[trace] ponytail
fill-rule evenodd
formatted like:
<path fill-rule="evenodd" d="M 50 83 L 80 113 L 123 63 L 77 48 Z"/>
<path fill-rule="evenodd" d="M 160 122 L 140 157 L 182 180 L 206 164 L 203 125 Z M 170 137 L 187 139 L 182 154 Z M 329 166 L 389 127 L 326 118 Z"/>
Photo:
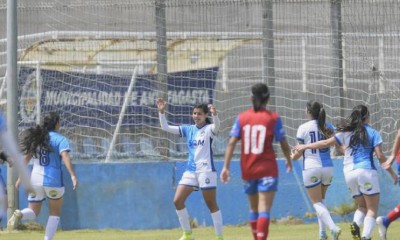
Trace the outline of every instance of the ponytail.
<path fill-rule="evenodd" d="M 333 135 L 333 131 L 331 129 L 327 128 L 326 127 L 326 113 L 324 109 L 322 104 L 316 101 L 312 100 L 310 100 L 307 104 L 307 110 L 311 115 L 313 119 L 317 120 L 317 123 L 319 131 L 323 134 L 325 138 L 328 138 L 332 136 Z"/>
<path fill-rule="evenodd" d="M 258 84 L 253 85 L 251 90 L 252 92 L 252 97 L 253 107 L 256 112 L 260 110 L 263 106 L 264 105 L 266 105 L 269 99 L 270 94 L 267 85 L 262 83 L 258 83 Z"/>
<path fill-rule="evenodd" d="M 365 121 L 368 116 L 369 118 L 369 113 L 368 108 L 364 105 L 359 105 L 355 107 L 354 107 L 352 112 L 348 118 L 347 118 L 343 124 L 338 127 L 338 131 L 345 132 L 353 132 L 353 135 L 351 137 L 349 147 L 353 148 L 360 144 L 367 146 L 368 144 L 368 136 L 367 131 L 364 126 Z"/>

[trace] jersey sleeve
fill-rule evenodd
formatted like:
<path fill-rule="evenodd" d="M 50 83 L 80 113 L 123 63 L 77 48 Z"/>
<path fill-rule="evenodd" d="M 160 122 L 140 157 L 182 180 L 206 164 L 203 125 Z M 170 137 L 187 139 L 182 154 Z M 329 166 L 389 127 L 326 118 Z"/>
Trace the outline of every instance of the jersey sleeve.
<path fill-rule="evenodd" d="M 333 131 L 334 132 L 336 132 L 336 128 L 332 123 L 328 122 L 327 121 L 325 125 L 326 127 L 327 128 Z"/>
<path fill-rule="evenodd" d="M 344 144 L 344 132 L 339 132 L 334 135 L 336 141 L 339 146 L 340 144 L 340 146 Z"/>
<path fill-rule="evenodd" d="M 278 116 L 276 120 L 275 125 L 274 131 L 275 141 L 280 142 L 286 138 L 286 133 L 284 128 L 280 117 Z"/>
<path fill-rule="evenodd" d="M 382 144 L 383 141 L 381 136 L 378 131 L 374 130 L 373 133 L 372 141 L 373 147 L 375 147 L 381 144 Z"/>
<path fill-rule="evenodd" d="M 237 117 L 233 125 L 229 135 L 231 137 L 241 138 L 240 133 L 240 126 L 239 117 Z"/>
<path fill-rule="evenodd" d="M 179 125 L 179 129 L 178 127 L 180 137 L 186 137 L 188 136 L 189 126 L 187 125 L 181 125 L 180 127 Z"/>
<path fill-rule="evenodd" d="M 300 125 L 297 131 L 296 137 L 297 141 L 301 144 L 304 144 L 305 142 L 305 140 L 304 131 L 305 133 L 304 128 L 303 126 L 305 125 L 301 125 L 301 127 Z"/>
<path fill-rule="evenodd" d="M 67 138 L 64 137 L 60 139 L 59 148 L 59 152 L 60 154 L 65 151 L 70 152 L 70 146 L 68 141 Z"/>

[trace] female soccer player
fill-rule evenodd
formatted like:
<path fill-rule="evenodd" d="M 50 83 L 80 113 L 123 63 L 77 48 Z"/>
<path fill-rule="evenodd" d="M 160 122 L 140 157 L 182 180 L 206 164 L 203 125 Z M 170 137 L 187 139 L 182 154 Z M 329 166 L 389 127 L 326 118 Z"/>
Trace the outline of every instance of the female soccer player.
<path fill-rule="evenodd" d="M 269 214 L 277 188 L 278 182 L 278 168 L 275 153 L 273 149 L 272 143 L 274 139 L 279 142 L 286 159 L 286 163 L 287 171 L 291 171 L 292 165 L 290 154 L 290 148 L 285 138 L 285 132 L 279 115 L 266 109 L 269 98 L 269 91 L 267 85 L 259 83 L 252 86 L 251 91 L 252 94 L 251 99 L 254 107 L 239 114 L 234 124 L 230 133 L 230 139 L 226 149 L 224 164 L 220 177 L 222 182 L 227 183 L 230 177 L 229 167 L 236 144 L 241 138 L 241 169 L 245 192 L 248 196 L 250 207 L 249 221 L 254 240 L 266 240 L 268 236 L 270 218 Z"/>
<path fill-rule="evenodd" d="M 161 98 L 157 100 L 157 105 L 159 113 L 159 118 L 162 129 L 173 134 L 178 134 L 186 139 L 189 152 L 189 157 L 186 169 L 180 181 L 175 193 L 174 202 L 180 224 L 184 232 L 180 240 L 189 240 L 193 239 L 188 213 L 185 204 L 186 198 L 195 190 L 201 188 L 204 200 L 211 213 L 217 240 L 222 240 L 222 231 L 223 225 L 221 212 L 219 209 L 216 199 L 217 176 L 214 164 L 211 145 L 212 141 L 219 129 L 220 121 L 218 117 L 216 108 L 211 104 L 201 104 L 193 108 L 192 117 L 195 123 L 194 125 L 188 125 L 174 126 L 168 125 L 165 115 L 166 102 Z M 210 112 L 212 116 L 213 124 L 209 121 L 208 114 Z"/>
<path fill-rule="evenodd" d="M 31 184 L 29 178 L 28 170 L 24 164 L 23 156 L 19 151 L 17 146 L 18 146 L 16 142 L 9 132 L 7 131 L 6 120 L 0 111 L 0 140 L 2 144 L 4 149 L 8 153 L 1 152 L 0 157 L 2 162 L 7 161 L 10 166 L 15 165 L 20 175 L 22 181 L 27 191 L 32 193 L 33 189 Z M 7 203 L 7 192 L 5 183 L 3 179 L 0 174 L 0 223 L 2 218 L 6 217 Z M 11 157 L 9 159 L 7 155 Z"/>
<path fill-rule="evenodd" d="M 353 218 L 353 222 L 350 227 L 354 239 L 360 239 L 359 225 L 364 224 L 362 235 L 362 239 L 371 239 L 371 235 L 375 225 L 375 219 L 379 203 L 379 196 L 380 190 L 378 177 L 373 158 L 374 151 L 381 164 L 387 161 L 381 149 L 382 139 L 378 131 L 369 126 L 369 112 L 367 107 L 363 105 L 358 105 L 353 110 L 349 118 L 341 125 L 337 129 L 338 132 L 331 138 L 313 143 L 302 145 L 298 145 L 294 148 L 298 151 L 303 151 L 307 149 L 321 149 L 338 144 L 345 149 L 344 162 L 344 170 L 345 180 L 353 198 L 354 198 L 358 208 Z M 393 170 L 389 167 L 382 165 L 387 170 L 392 177 L 395 183 L 397 182 L 397 176 Z"/>
<path fill-rule="evenodd" d="M 297 159 L 301 156 L 303 156 L 303 181 L 310 199 L 317 213 L 319 225 L 319 240 L 327 240 L 327 235 L 325 229 L 325 225 L 329 227 L 333 239 L 338 239 L 341 231 L 339 227 L 334 223 L 328 209 L 324 204 L 325 195 L 328 188 L 331 183 L 333 176 L 333 164 L 330 155 L 330 149 L 328 148 L 316 150 L 306 150 L 303 152 L 296 152 L 292 155 L 292 159 Z M 325 122 L 326 114 L 322 104 L 316 101 L 309 101 L 307 104 L 307 115 L 310 120 L 307 122 L 299 126 L 296 137 L 300 144 L 307 144 L 326 139 L 332 136 L 335 129 L 332 124 Z"/>
<path fill-rule="evenodd" d="M 78 181 L 71 162 L 69 154 L 70 148 L 67 138 L 57 132 L 61 125 L 60 118 L 58 114 L 54 112 L 50 112 L 44 119 L 42 125 L 27 129 L 21 143 L 23 152 L 25 153 L 25 160 L 27 164 L 33 158 L 33 168 L 31 174 L 31 180 L 35 193 L 28 195 L 29 207 L 24 209 L 15 211 L 8 223 L 9 230 L 15 229 L 20 220 L 33 220 L 39 215 L 43 201 L 47 198 L 49 206 L 49 216 L 45 231 L 45 240 L 52 240 L 57 229 L 60 218 L 63 201 L 63 196 L 65 191 L 62 176 L 63 177 L 61 160 L 70 174 L 74 191 L 78 185 Z M 19 185 L 17 180 L 17 187 Z"/>
<path fill-rule="evenodd" d="M 385 216 L 379 216 L 376 221 L 378 226 L 378 230 L 380 238 L 380 240 L 387 240 L 386 235 L 387 229 L 392 222 L 400 217 L 400 205 L 399 203 L 396 207 Z M 398 176 L 400 176 L 400 130 L 398 130 L 392 149 L 391 155 L 390 156 L 387 160 L 385 164 L 386 167 L 390 167 L 395 159 L 397 154 L 397 166 Z"/>

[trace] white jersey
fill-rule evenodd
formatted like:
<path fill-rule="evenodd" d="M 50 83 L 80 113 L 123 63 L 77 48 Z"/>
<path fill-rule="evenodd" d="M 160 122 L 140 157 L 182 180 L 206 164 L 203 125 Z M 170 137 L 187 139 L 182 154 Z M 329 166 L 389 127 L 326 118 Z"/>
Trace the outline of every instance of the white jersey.
<path fill-rule="evenodd" d="M 200 128 L 195 125 L 190 125 L 172 126 L 168 125 L 164 114 L 159 114 L 160 121 L 162 129 L 175 134 L 179 134 L 181 137 L 185 137 L 188 149 L 189 155 L 187 166 L 187 171 L 194 172 L 215 172 L 216 170 L 214 164 L 212 145 L 213 140 L 219 127 L 219 120 L 217 116 L 213 116 L 213 120 L 214 124 L 207 124 Z"/>
<path fill-rule="evenodd" d="M 321 149 L 308 149 L 304 150 L 303 155 L 303 170 L 313 168 L 325 167 L 329 167 L 333 166 L 332 160 L 330 156 L 330 148 L 325 148 Z M 323 134 L 319 131 L 318 127 L 317 120 L 311 120 L 299 126 L 296 136 L 297 139 L 300 144 L 307 144 L 316 142 L 322 140 L 326 139 Z M 326 127 L 334 131 L 335 127 L 330 123 L 326 122 Z"/>
<path fill-rule="evenodd" d="M 345 148 L 344 161 L 343 163 L 344 167 L 344 172 L 348 172 L 357 169 L 371 169 L 376 170 L 373 159 L 374 148 L 382 143 L 382 139 L 378 131 L 377 131 L 368 125 L 366 123 L 364 126 L 367 132 L 368 136 L 368 144 L 366 145 L 359 144 L 359 145 L 353 148 L 349 147 L 351 138 L 354 132 L 339 132 L 335 134 L 335 138 L 338 144 Z"/>

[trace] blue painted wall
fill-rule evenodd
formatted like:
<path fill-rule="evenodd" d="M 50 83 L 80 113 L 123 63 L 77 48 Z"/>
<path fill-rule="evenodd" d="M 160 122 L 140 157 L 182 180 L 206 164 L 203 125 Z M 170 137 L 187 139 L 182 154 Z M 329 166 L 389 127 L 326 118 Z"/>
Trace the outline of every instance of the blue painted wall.
<path fill-rule="evenodd" d="M 179 227 L 173 203 L 175 188 L 185 168 L 186 162 L 155 162 L 149 163 L 79 164 L 75 164 L 75 168 L 79 181 L 79 188 L 73 192 L 69 175 L 65 173 L 66 192 L 60 227 L 64 229 L 83 229 L 87 228 L 100 229 L 108 228 L 131 229 L 163 229 Z M 301 166 L 300 162 L 294 162 L 294 170 L 291 174 L 285 172 L 284 161 L 278 161 L 280 170 L 279 187 L 270 217 L 279 219 L 290 215 L 302 218 L 306 212 L 313 212 L 312 204 L 308 200 L 302 183 Z M 219 183 L 217 194 L 218 202 L 224 218 L 224 223 L 228 225 L 246 223 L 248 218 L 248 208 L 247 199 L 242 190 L 242 183 L 240 177 L 240 166 L 238 160 L 231 163 L 231 181 L 227 184 Z M 342 169 L 342 160 L 334 161 L 335 169 L 334 181 L 328 191 L 328 196 L 326 200 L 328 207 L 338 206 L 342 203 L 348 203 L 352 202 L 345 184 Z M 381 180 L 381 198 L 380 215 L 394 207 L 400 199 L 400 188 L 391 184 L 389 175 L 378 169 Z M 191 218 L 196 218 L 199 224 L 212 225 L 211 217 L 200 192 L 193 192 L 186 203 Z M 44 225 L 47 221 L 48 212 L 47 203 L 45 201 L 41 214 L 38 218 L 38 222 Z M 27 207 L 26 194 L 21 188 L 20 195 L 20 208 Z M 218 173 L 223 166 L 220 160 L 216 165 Z M 6 180 L 6 169 L 2 165 L 2 174 Z M 337 216 L 335 220 L 341 220 Z"/>

